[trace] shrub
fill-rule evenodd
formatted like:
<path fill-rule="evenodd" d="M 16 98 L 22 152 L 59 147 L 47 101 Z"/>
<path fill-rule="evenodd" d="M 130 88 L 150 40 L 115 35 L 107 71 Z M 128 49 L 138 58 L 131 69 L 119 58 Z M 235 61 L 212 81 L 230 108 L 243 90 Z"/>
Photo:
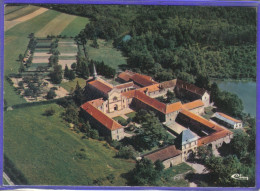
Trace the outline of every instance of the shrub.
<path fill-rule="evenodd" d="M 129 147 L 121 147 L 119 151 L 117 152 L 116 157 L 121 158 L 129 159 L 130 158 L 134 158 L 134 153 L 133 149 L 132 149 Z"/>
<path fill-rule="evenodd" d="M 99 134 L 97 130 L 95 129 L 90 129 L 89 132 L 89 136 L 93 139 L 99 139 Z"/>
<path fill-rule="evenodd" d="M 54 90 L 52 89 L 51 88 L 47 94 L 46 98 L 48 99 L 52 99 L 57 96 Z"/>
<path fill-rule="evenodd" d="M 55 111 L 53 108 L 48 108 L 50 109 L 46 109 L 44 113 L 45 114 L 43 115 L 50 116 L 54 115 Z"/>

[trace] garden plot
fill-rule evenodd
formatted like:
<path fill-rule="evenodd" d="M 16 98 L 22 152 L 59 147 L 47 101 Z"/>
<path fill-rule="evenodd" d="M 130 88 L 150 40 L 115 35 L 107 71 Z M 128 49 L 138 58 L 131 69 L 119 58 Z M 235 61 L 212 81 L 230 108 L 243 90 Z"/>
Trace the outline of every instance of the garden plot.
<path fill-rule="evenodd" d="M 77 52 L 78 51 L 77 46 L 73 40 L 74 39 L 69 39 L 63 40 L 65 39 L 61 40 L 60 40 L 58 44 L 58 49 L 60 53 L 59 58 L 59 63 L 62 67 L 64 70 L 66 65 L 70 68 L 72 63 L 76 62 L 76 58 Z"/>
<path fill-rule="evenodd" d="M 49 63 L 49 59 L 50 55 L 46 56 L 34 56 L 33 59 L 32 63 Z"/>

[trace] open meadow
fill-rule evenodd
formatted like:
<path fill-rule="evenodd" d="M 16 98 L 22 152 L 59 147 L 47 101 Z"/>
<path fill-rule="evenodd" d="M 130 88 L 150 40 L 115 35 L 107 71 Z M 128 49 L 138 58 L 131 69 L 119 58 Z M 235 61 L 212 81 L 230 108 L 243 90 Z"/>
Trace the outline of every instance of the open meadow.
<path fill-rule="evenodd" d="M 115 177 L 113 185 L 124 185 L 126 180 L 121 177 L 120 174 L 128 172 L 134 165 L 133 161 L 114 158 L 116 151 L 108 147 L 106 143 L 94 140 L 81 138 L 82 135 L 76 133 L 69 129 L 69 125 L 60 118 L 63 108 L 55 104 L 49 104 L 45 105 L 25 107 L 5 112 L 4 119 L 4 133 L 5 131 L 4 141 L 5 145 L 4 150 L 5 155 L 10 159 L 23 174 L 29 184 L 46 185 L 91 185 L 93 181 L 99 178 L 104 178 L 104 185 L 112 185 L 107 179 L 112 173 Z M 48 117 L 43 115 L 44 111 L 52 107 L 56 111 L 54 115 Z"/>
<path fill-rule="evenodd" d="M 98 61 L 104 61 L 104 64 L 108 65 L 117 70 L 120 65 L 126 65 L 126 59 L 122 54 L 122 53 L 114 48 L 111 41 L 108 42 L 104 40 L 98 39 L 98 41 L 99 49 L 91 47 L 92 41 L 89 40 L 87 44 L 87 49 L 90 60 L 91 59 Z"/>

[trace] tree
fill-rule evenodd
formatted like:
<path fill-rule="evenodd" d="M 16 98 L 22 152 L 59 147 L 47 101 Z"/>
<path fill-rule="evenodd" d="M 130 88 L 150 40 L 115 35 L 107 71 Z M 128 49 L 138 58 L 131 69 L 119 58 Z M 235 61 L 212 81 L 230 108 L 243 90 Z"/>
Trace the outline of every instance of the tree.
<path fill-rule="evenodd" d="M 155 166 L 155 170 L 159 171 L 157 172 L 162 172 L 163 171 L 165 167 L 161 161 L 160 160 L 156 160 L 154 164 Z"/>
<path fill-rule="evenodd" d="M 144 158 L 139 161 L 138 160 L 134 169 L 133 169 L 131 173 L 131 177 L 133 185 L 142 186 L 155 185 L 159 177 L 159 175 L 155 169 L 154 170 L 154 165 L 151 160 Z"/>
<path fill-rule="evenodd" d="M 83 91 L 83 90 L 80 86 L 78 82 L 78 80 L 73 94 L 73 98 L 75 102 L 77 105 L 81 105 L 83 102 L 85 98 Z"/>
<path fill-rule="evenodd" d="M 73 64 L 72 62 L 71 69 L 75 70 L 77 66 L 78 65 L 74 62 Z"/>
<path fill-rule="evenodd" d="M 18 85 L 19 87 L 19 88 L 23 89 L 24 88 L 24 84 L 23 81 L 19 81 Z"/>
<path fill-rule="evenodd" d="M 125 146 L 126 147 L 121 147 L 117 153 L 116 152 L 116 157 L 120 158 L 131 159 L 129 158 L 134 158 L 134 152 L 132 148 Z"/>
<path fill-rule="evenodd" d="M 78 122 L 78 116 L 79 112 L 77 107 L 71 104 L 72 105 L 68 105 L 68 107 L 66 109 L 64 114 L 64 118 L 67 122 L 77 124 Z"/>
<path fill-rule="evenodd" d="M 213 156 L 213 154 L 212 147 L 206 145 L 204 146 L 198 147 L 198 151 L 197 154 L 198 158 L 204 162 L 207 161 L 205 160 Z"/>
<path fill-rule="evenodd" d="M 64 78 L 68 79 L 69 77 L 69 70 L 67 64 L 66 64 L 64 72 Z"/>
<path fill-rule="evenodd" d="M 168 90 L 166 95 L 167 97 L 166 101 L 167 99 L 167 103 L 172 103 L 176 96 L 175 97 L 175 93 Z"/>
<path fill-rule="evenodd" d="M 74 80 L 75 78 L 75 74 L 73 70 L 69 70 L 68 77 L 69 80 Z"/>
<path fill-rule="evenodd" d="M 149 113 L 147 114 L 146 115 L 146 120 L 141 123 L 141 127 L 138 131 L 137 135 L 133 137 L 135 144 L 135 145 L 138 150 L 142 150 L 144 149 L 148 150 L 163 143 L 168 143 L 169 139 L 168 135 L 166 131 L 163 127 L 159 120 L 155 115 L 154 113 Z"/>
<path fill-rule="evenodd" d="M 249 138 L 248 134 L 247 134 L 241 130 L 234 132 L 234 136 L 230 143 L 231 149 L 232 152 L 240 159 L 246 156 L 248 151 L 247 152 L 249 143 Z"/>
<path fill-rule="evenodd" d="M 195 81 L 195 85 L 198 87 L 203 88 L 208 90 L 209 88 L 210 90 L 210 81 L 208 76 L 206 75 L 208 74 L 199 74 L 196 79 Z"/>
<path fill-rule="evenodd" d="M 62 79 L 62 69 L 61 65 L 54 65 L 54 69 L 53 72 L 50 73 L 50 77 L 52 82 L 56 84 L 57 84 L 61 83 Z"/>
<path fill-rule="evenodd" d="M 48 99 L 52 99 L 56 97 L 57 96 L 54 90 L 52 89 L 51 88 L 47 94 L 46 98 Z"/>

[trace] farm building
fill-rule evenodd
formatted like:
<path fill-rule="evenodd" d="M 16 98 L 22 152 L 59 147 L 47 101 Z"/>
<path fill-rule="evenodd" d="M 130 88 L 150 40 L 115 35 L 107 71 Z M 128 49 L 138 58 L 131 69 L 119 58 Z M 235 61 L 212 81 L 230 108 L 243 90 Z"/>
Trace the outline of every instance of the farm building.
<path fill-rule="evenodd" d="M 149 159 L 154 163 L 155 161 L 159 160 L 164 164 L 165 168 L 168 168 L 172 166 L 180 164 L 182 161 L 182 154 L 181 150 L 175 149 L 177 148 L 173 145 L 172 145 L 165 147 L 152 152 L 145 155 L 142 157 Z"/>
<path fill-rule="evenodd" d="M 216 112 L 213 117 L 212 119 L 219 123 L 220 124 L 221 124 L 229 128 L 235 129 L 242 128 L 243 128 L 243 126 L 242 121 L 235 119 L 225 114 L 220 112 Z"/>

